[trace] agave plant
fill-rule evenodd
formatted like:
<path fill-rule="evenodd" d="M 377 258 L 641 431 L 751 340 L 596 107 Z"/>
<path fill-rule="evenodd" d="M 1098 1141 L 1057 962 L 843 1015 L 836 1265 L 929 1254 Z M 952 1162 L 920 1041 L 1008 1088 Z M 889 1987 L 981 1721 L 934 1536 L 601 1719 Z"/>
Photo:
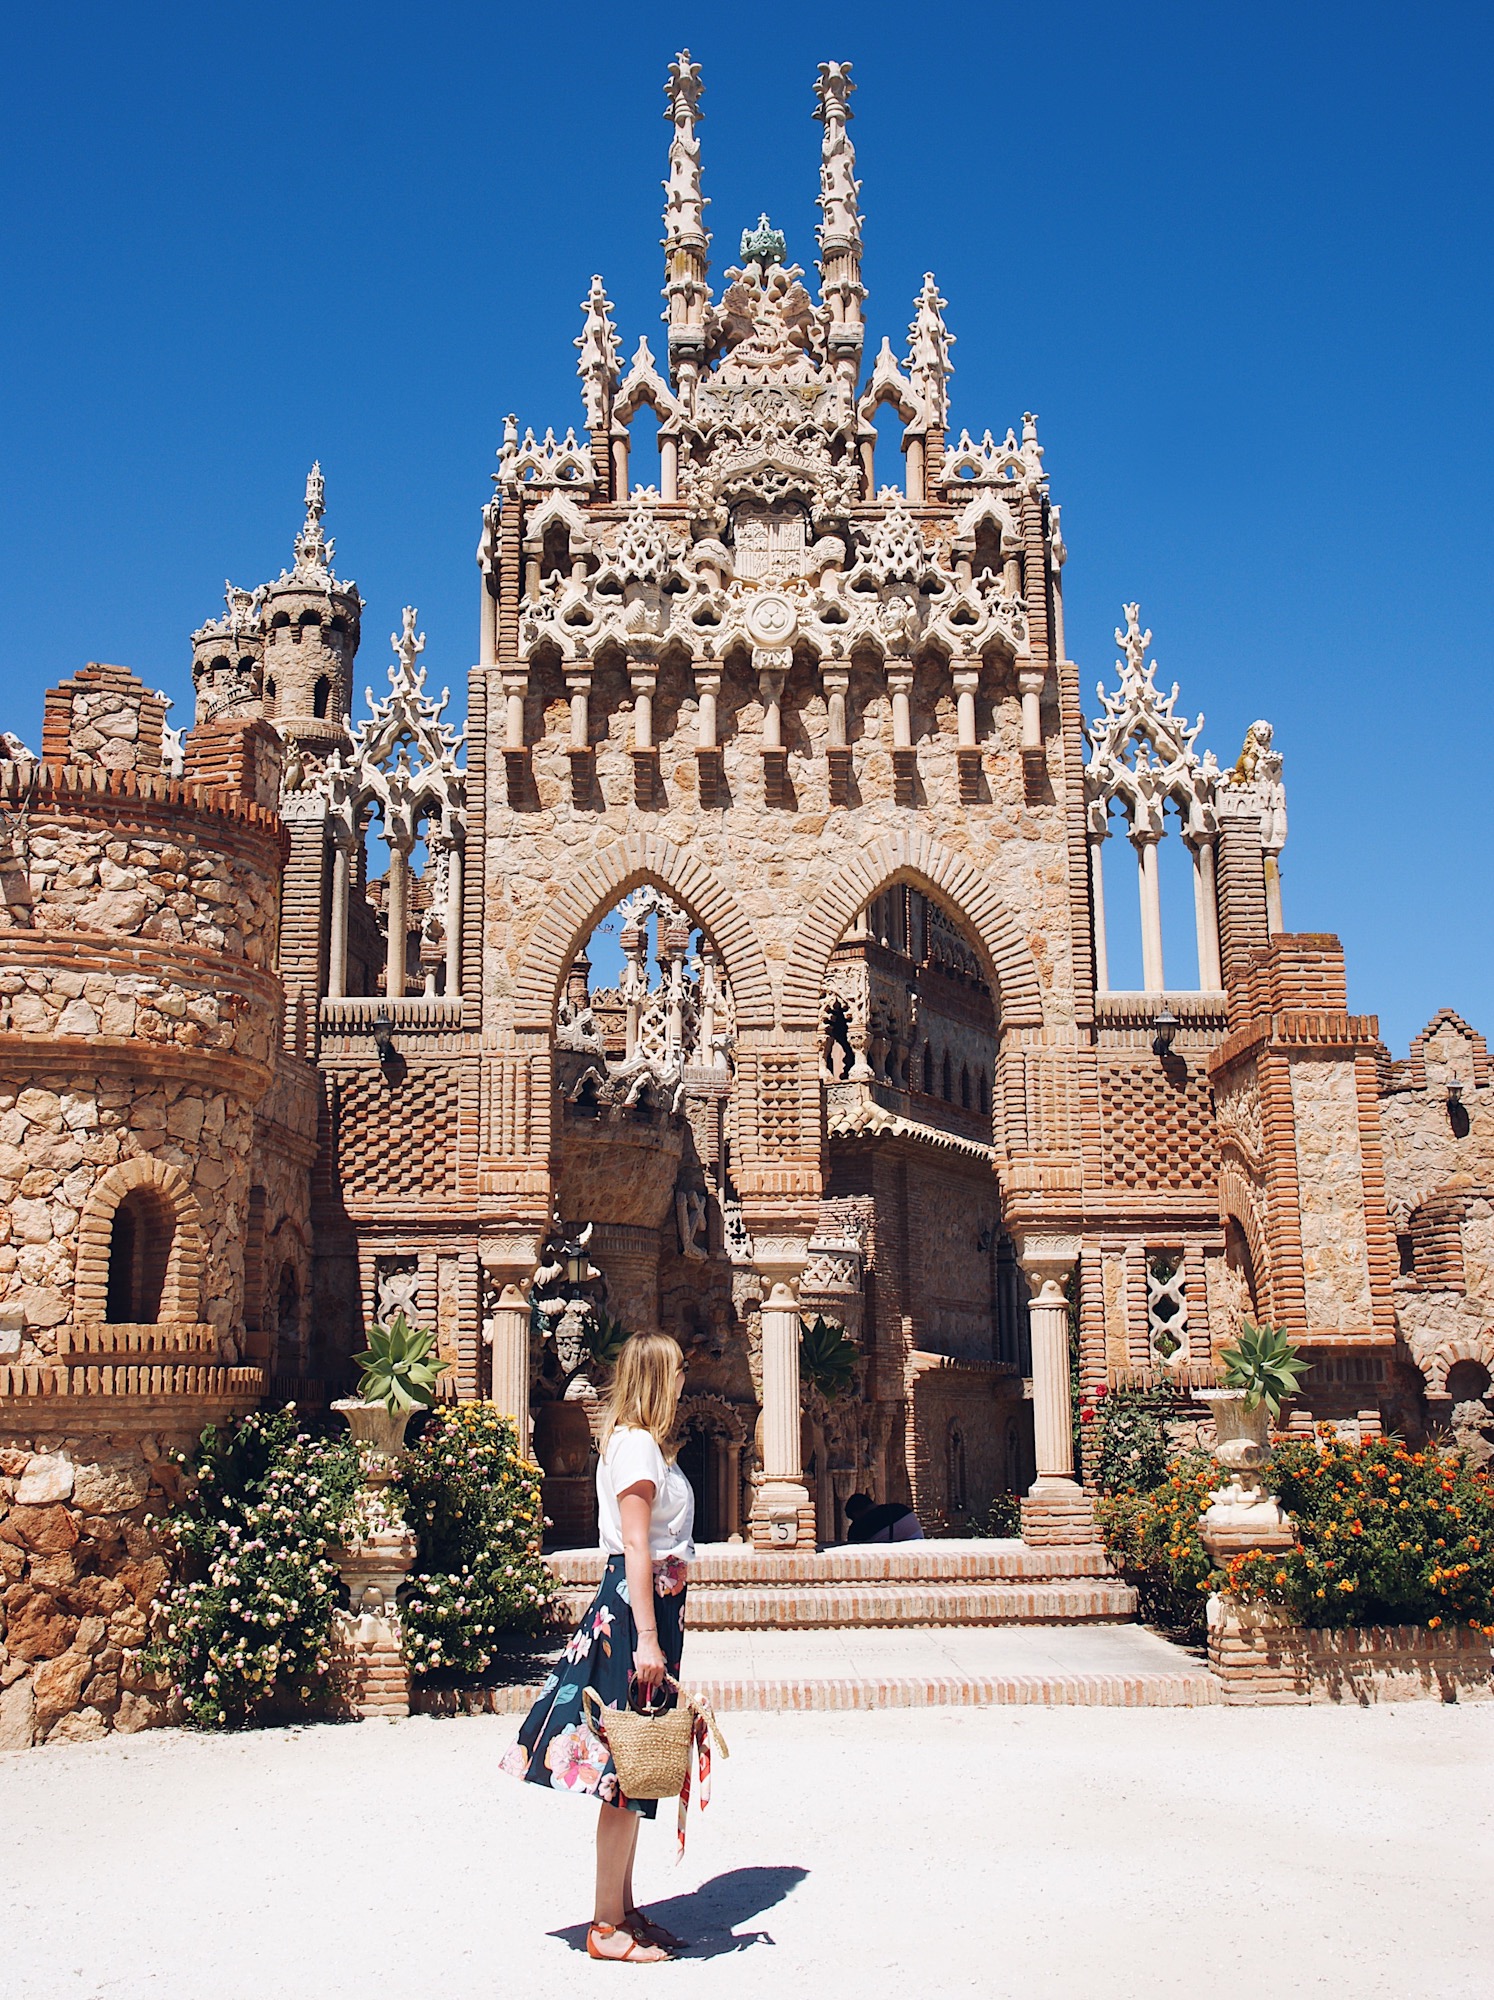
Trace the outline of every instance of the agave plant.
<path fill-rule="evenodd" d="M 831 1402 L 854 1385 L 859 1350 L 837 1323 L 817 1315 L 813 1323 L 800 1319 L 800 1374 L 803 1381 Z"/>
<path fill-rule="evenodd" d="M 1237 1345 L 1221 1350 L 1220 1358 L 1224 1368 L 1224 1387 L 1243 1391 L 1246 1410 L 1256 1410 L 1264 1400 L 1273 1421 L 1279 1418 L 1282 1400 L 1297 1393 L 1299 1377 L 1309 1371 L 1311 1364 L 1299 1359 L 1297 1351 L 1284 1332 L 1268 1325 L 1258 1326 L 1243 1320 Z"/>
<path fill-rule="evenodd" d="M 353 1358 L 363 1371 L 359 1384 L 359 1395 L 365 1403 L 382 1402 L 393 1413 L 432 1407 L 437 1380 L 448 1364 L 433 1357 L 436 1337 L 427 1330 L 412 1328 L 401 1310 L 385 1325 L 376 1323 L 369 1328 L 369 1348 Z"/>
<path fill-rule="evenodd" d="M 623 1349 L 631 1335 L 630 1330 L 603 1308 L 597 1307 L 592 1319 L 588 1336 L 588 1349 L 593 1359 L 604 1367 L 614 1365 L 620 1357 Z"/>

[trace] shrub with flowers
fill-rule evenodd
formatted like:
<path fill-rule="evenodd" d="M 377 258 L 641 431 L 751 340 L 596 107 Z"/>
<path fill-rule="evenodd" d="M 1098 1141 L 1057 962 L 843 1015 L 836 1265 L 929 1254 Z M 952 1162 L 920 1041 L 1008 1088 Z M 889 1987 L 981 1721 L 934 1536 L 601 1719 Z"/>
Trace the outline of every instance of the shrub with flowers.
<path fill-rule="evenodd" d="M 464 1682 L 481 1679 L 493 1663 L 496 1641 L 502 1632 L 539 1633 L 549 1624 L 554 1583 L 539 1554 L 543 1526 L 539 1468 L 520 1456 L 515 1425 L 484 1403 L 439 1406 L 429 1415 L 401 1465 L 398 1482 L 419 1547 L 417 1565 L 401 1604 L 406 1650 L 412 1674 L 427 1681 Z"/>
<path fill-rule="evenodd" d="M 1199 1639 L 1204 1635 L 1207 1595 L 1212 1585 L 1213 1563 L 1200 1538 L 1199 1520 L 1221 1478 L 1218 1466 L 1207 1455 L 1191 1454 L 1174 1458 L 1164 1478 L 1150 1491 L 1124 1490 L 1099 1498 L 1095 1511 L 1107 1552 L 1126 1581 L 1137 1589 L 1143 1617 L 1165 1629 Z"/>
<path fill-rule="evenodd" d="M 1494 1633 L 1494 1485 L 1487 1473 L 1470 1468 L 1459 1453 L 1431 1448 L 1413 1452 L 1393 1438 L 1352 1445 L 1339 1439 L 1331 1426 L 1321 1426 L 1316 1443 L 1298 1440 L 1278 1446 L 1268 1469 L 1269 1482 L 1296 1526 L 1299 1546 L 1283 1555 L 1254 1550 L 1228 1563 L 1222 1586 L 1234 1596 L 1285 1606 L 1305 1625 L 1320 1627 L 1381 1624 L 1466 1625 Z"/>
<path fill-rule="evenodd" d="M 339 1539 L 360 1482 L 360 1465 L 351 1441 L 319 1438 L 300 1426 L 292 1405 L 258 1414 L 203 1432 L 190 1492 L 163 1528 L 179 1554 L 179 1572 L 162 1593 L 150 1663 L 167 1672 L 191 1722 L 203 1728 L 239 1727 L 276 1711 L 315 1703 L 326 1684 L 339 1577 L 327 1550 Z"/>
<path fill-rule="evenodd" d="M 1103 1493 L 1150 1492 L 1166 1479 L 1171 1458 L 1166 1423 L 1187 1416 L 1191 1404 L 1187 1391 L 1165 1384 L 1152 1388 L 1109 1389 L 1102 1379 L 1083 1394 L 1079 1419 L 1086 1432 L 1087 1458 L 1096 1484 Z"/>

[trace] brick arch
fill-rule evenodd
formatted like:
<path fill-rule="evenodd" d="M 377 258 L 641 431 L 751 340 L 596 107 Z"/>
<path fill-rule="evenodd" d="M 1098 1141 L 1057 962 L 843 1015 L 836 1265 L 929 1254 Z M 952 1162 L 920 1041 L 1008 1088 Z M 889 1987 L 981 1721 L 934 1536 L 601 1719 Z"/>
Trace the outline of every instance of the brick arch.
<path fill-rule="evenodd" d="M 1447 1395 L 1447 1377 L 1453 1366 L 1462 1361 L 1476 1362 L 1488 1368 L 1494 1378 L 1494 1331 L 1486 1330 L 1476 1334 L 1448 1339 L 1417 1358 L 1426 1380 L 1427 1394 L 1439 1397 Z"/>
<path fill-rule="evenodd" d="M 741 1407 L 718 1395 L 703 1393 L 687 1395 L 680 1400 L 675 1427 L 680 1434 L 692 1424 L 708 1435 L 743 1445 L 748 1443 L 748 1429 Z"/>
<path fill-rule="evenodd" d="M 128 1195 L 139 1188 L 151 1191 L 171 1207 L 173 1234 L 160 1306 L 160 1323 L 195 1324 L 201 1320 L 201 1298 L 205 1251 L 205 1234 L 200 1206 L 184 1174 L 175 1166 L 144 1155 L 119 1164 L 106 1171 L 95 1184 L 84 1205 L 79 1222 L 79 1245 L 74 1284 L 74 1319 L 79 1323 L 102 1322 L 106 1316 L 110 1251 L 115 1213 Z"/>
<path fill-rule="evenodd" d="M 876 895 L 900 881 L 909 882 L 963 917 L 984 960 L 996 999 L 999 1025 L 1041 1026 L 1043 1013 L 1035 964 L 1008 910 L 977 866 L 927 836 L 906 831 L 871 844 L 843 869 L 802 921 L 795 936 L 783 990 L 782 1011 L 785 1028 L 810 1028 L 817 1022 L 821 990 L 832 951 L 861 909 Z"/>
<path fill-rule="evenodd" d="M 1258 1214 L 1256 1190 L 1232 1162 L 1226 1161 L 1220 1173 L 1219 1192 L 1221 1224 L 1232 1220 L 1237 1223 L 1245 1237 L 1250 1253 L 1256 1284 L 1256 1310 L 1264 1316 L 1273 1314 L 1272 1276 L 1266 1237 Z"/>
<path fill-rule="evenodd" d="M 517 983 L 515 1025 L 519 1030 L 550 1032 L 561 984 L 569 967 L 598 918 L 633 889 L 649 881 L 678 901 L 705 931 L 723 959 L 734 1002 L 738 1030 L 772 1028 L 774 1015 L 772 991 L 760 942 L 737 897 L 701 862 L 659 835 L 632 835 L 597 855 L 571 877 L 549 903 L 529 939 L 524 968 Z"/>

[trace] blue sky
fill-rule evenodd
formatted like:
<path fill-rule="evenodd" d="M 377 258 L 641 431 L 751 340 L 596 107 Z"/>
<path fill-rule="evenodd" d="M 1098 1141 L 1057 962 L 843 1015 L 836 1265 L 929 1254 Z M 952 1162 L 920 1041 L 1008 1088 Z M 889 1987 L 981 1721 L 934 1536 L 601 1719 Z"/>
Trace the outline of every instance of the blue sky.
<path fill-rule="evenodd" d="M 1068 641 L 1087 688 L 1112 670 L 1121 600 L 1139 597 L 1166 684 L 1176 678 L 1223 762 L 1257 714 L 1273 719 L 1286 760 L 1292 829 L 1284 867 L 1287 924 L 1344 935 L 1354 1007 L 1377 1012 L 1397 1053 L 1438 1004 L 1453 1004 L 1491 1033 L 1490 841 L 1477 756 L 1491 738 L 1490 42 L 1488 10 L 1467 6 L 672 7 L 285 6 L 12 9 L 0 124 L 6 284 L 0 310 L 0 723 L 36 742 L 43 688 L 90 658 L 124 661 L 189 707 L 189 629 L 219 608 L 223 578 L 255 583 L 287 561 L 307 464 L 321 458 L 339 563 L 368 599 L 359 683 L 380 682 L 402 603 L 419 605 L 433 681 L 462 690 L 476 644 L 475 538 L 505 411 L 538 425 L 579 421 L 572 342 L 590 273 L 605 274 L 627 345 L 658 338 L 663 66 L 686 41 L 706 72 L 705 175 L 722 262 L 764 207 L 811 264 L 818 129 L 809 116 L 817 61 L 853 60 L 872 331 L 901 341 L 922 271 L 936 271 L 955 335 L 954 423 L 998 430 L 1035 408 L 1068 544 Z"/>

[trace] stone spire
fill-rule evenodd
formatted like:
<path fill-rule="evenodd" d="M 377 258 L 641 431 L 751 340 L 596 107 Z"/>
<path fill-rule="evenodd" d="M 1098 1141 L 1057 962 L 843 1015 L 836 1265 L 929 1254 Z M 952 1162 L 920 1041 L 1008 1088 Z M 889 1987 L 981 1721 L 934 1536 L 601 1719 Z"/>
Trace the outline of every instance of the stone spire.
<path fill-rule="evenodd" d="M 860 280 L 862 237 L 858 197 L 861 184 L 855 177 L 855 152 L 849 135 L 851 80 L 849 63 L 821 63 L 816 84 L 816 117 L 823 125 L 819 203 L 823 216 L 817 233 L 820 249 L 821 295 L 827 317 L 827 343 L 849 394 L 854 395 L 863 344 L 862 303 L 866 294 Z"/>
<path fill-rule="evenodd" d="M 612 315 L 612 305 L 606 294 L 602 278 L 597 274 L 592 279 L 588 297 L 583 303 L 583 333 L 573 342 L 579 351 L 577 371 L 581 381 L 587 428 L 594 433 L 607 431 L 610 426 L 613 400 L 620 372 L 620 347 Z"/>
<path fill-rule="evenodd" d="M 358 644 L 362 601 L 354 583 L 337 578 L 332 567 L 335 544 L 324 532 L 325 484 L 319 462 L 313 464 L 305 485 L 305 520 L 294 541 L 294 564 L 252 596 L 259 601 L 259 625 L 263 635 L 263 717 L 274 722 L 291 750 L 287 765 L 287 789 L 293 789 L 331 750 L 347 742 L 346 719 L 350 705 L 353 663 Z"/>
<path fill-rule="evenodd" d="M 701 152 L 696 130 L 702 86 L 700 71 L 685 49 L 668 68 L 666 116 L 672 123 L 664 222 L 666 320 L 669 328 L 669 359 L 674 378 L 687 390 L 698 378 L 704 355 L 708 295 L 706 280 L 710 239 L 703 220 L 706 200 L 701 191 Z"/>
<path fill-rule="evenodd" d="M 913 427 L 929 433 L 943 433 L 948 419 L 948 380 L 953 371 L 948 353 L 954 341 L 943 319 L 943 311 L 947 303 L 939 293 L 933 274 L 926 272 L 922 288 L 915 302 L 915 316 L 910 324 L 908 374 L 920 414 Z"/>
<path fill-rule="evenodd" d="M 304 495 L 306 512 L 304 524 L 294 543 L 295 565 L 292 573 L 298 581 L 326 584 L 333 582 L 331 568 L 336 543 L 323 536 L 322 524 L 325 508 L 325 484 L 319 461 L 315 461 L 308 475 Z"/>

